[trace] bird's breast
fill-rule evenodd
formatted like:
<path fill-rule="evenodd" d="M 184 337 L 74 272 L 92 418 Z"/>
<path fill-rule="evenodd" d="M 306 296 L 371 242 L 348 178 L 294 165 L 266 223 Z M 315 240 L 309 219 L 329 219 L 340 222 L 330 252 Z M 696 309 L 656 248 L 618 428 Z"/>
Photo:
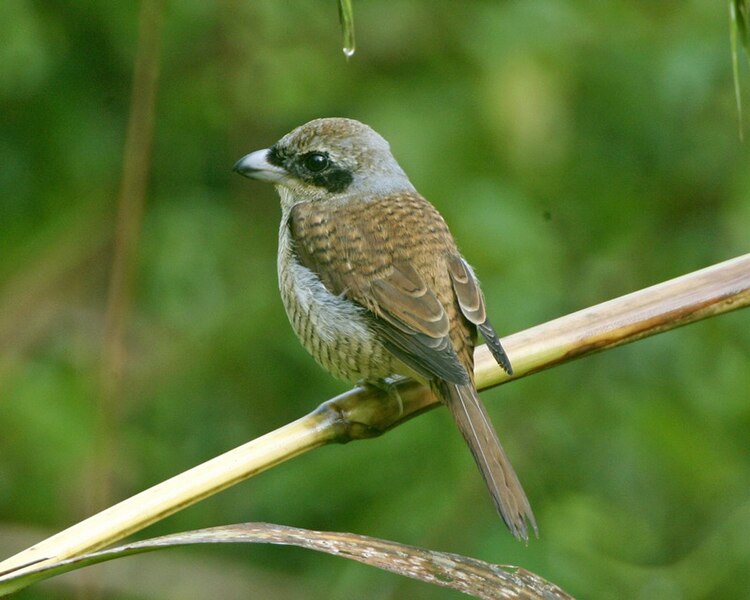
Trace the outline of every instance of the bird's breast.
<path fill-rule="evenodd" d="M 370 326 L 366 310 L 343 295 L 335 295 L 329 291 L 316 273 L 299 262 L 295 254 L 287 220 L 283 218 L 280 230 L 278 264 L 279 285 L 283 303 L 294 332 L 316 361 L 334 376 L 351 381 L 384 378 L 400 370 L 394 358 L 377 339 Z"/>

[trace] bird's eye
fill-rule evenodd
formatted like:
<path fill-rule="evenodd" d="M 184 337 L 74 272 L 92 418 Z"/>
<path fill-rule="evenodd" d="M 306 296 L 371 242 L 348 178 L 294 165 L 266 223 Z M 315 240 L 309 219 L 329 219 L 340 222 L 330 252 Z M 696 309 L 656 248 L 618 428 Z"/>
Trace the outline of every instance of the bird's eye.
<path fill-rule="evenodd" d="M 325 169 L 329 164 L 329 159 L 324 153 L 314 152 L 305 156 L 303 162 L 306 169 L 312 172 L 319 172 Z"/>

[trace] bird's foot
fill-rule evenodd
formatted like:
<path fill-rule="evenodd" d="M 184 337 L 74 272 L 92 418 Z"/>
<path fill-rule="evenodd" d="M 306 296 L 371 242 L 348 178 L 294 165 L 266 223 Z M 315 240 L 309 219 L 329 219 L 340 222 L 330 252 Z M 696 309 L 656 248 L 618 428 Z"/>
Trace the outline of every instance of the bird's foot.
<path fill-rule="evenodd" d="M 398 413 L 397 418 L 400 418 L 404 412 L 404 404 L 398 389 L 398 384 L 406 378 L 399 375 L 394 375 L 380 379 L 370 379 L 362 381 L 361 385 L 372 387 L 386 394 L 390 399 L 395 400 L 398 407 Z"/>

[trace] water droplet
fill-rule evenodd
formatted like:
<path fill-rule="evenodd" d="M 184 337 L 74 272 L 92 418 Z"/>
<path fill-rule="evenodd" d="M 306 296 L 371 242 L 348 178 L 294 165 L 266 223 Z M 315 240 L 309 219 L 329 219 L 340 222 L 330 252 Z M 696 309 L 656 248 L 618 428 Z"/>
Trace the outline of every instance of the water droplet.
<path fill-rule="evenodd" d="M 339 15 L 344 39 L 343 48 L 343 52 L 347 59 L 351 58 L 355 51 L 355 43 L 354 30 L 353 15 L 352 0 L 339 0 Z"/>

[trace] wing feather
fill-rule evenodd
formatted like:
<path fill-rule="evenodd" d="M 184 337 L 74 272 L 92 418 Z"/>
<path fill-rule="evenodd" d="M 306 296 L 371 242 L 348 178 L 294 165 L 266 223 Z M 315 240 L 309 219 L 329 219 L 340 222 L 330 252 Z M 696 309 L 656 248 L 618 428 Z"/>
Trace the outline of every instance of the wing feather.
<path fill-rule="evenodd" d="M 477 280 L 471 268 L 460 255 L 452 255 L 448 261 L 448 267 L 454 290 L 460 308 L 464 316 L 478 327 L 496 361 L 509 375 L 513 374 L 512 366 L 499 338 L 487 316 L 482 292 Z"/>

